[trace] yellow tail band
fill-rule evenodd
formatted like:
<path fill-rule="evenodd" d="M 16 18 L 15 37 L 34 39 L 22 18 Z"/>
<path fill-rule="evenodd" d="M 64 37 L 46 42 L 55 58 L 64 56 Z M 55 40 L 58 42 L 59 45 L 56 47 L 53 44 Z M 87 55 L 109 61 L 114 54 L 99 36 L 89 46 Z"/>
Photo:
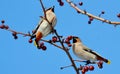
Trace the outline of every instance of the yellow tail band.
<path fill-rule="evenodd" d="M 34 39 L 34 44 L 37 48 L 37 44 L 35 40 Z"/>
<path fill-rule="evenodd" d="M 111 63 L 109 59 L 107 63 L 108 64 L 110 64 Z"/>

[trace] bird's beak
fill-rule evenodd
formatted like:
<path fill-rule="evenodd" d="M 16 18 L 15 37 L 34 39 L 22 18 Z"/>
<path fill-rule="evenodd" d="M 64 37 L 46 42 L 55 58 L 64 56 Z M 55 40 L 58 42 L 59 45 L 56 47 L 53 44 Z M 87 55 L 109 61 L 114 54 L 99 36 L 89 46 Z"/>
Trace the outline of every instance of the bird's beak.
<path fill-rule="evenodd" d="M 54 13 L 54 10 L 55 6 L 54 6 L 51 8 Z"/>

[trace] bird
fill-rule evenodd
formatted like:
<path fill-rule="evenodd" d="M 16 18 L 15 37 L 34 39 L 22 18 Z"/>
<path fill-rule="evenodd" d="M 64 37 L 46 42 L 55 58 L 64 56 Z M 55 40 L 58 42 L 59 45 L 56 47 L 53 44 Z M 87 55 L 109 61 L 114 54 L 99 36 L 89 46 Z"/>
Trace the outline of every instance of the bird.
<path fill-rule="evenodd" d="M 73 42 L 72 46 L 73 52 L 77 57 L 81 58 L 81 59 L 86 61 L 86 65 L 87 64 L 98 61 L 103 61 L 108 64 L 110 64 L 110 60 L 107 59 L 103 57 L 96 52 L 92 50 L 84 45 L 79 37 L 73 36 Z"/>
<path fill-rule="evenodd" d="M 54 12 L 54 7 L 55 6 L 51 7 L 45 10 L 45 15 L 40 17 L 42 18 L 41 19 L 38 24 L 33 33 L 34 34 L 32 34 L 30 39 L 31 39 L 35 38 L 34 43 L 35 46 L 38 47 L 39 47 L 39 46 L 38 42 L 42 39 L 41 38 L 45 37 L 50 34 L 53 30 L 53 29 L 55 26 L 57 22 L 57 20 L 56 16 Z M 46 18 L 45 16 L 46 14 Z"/>

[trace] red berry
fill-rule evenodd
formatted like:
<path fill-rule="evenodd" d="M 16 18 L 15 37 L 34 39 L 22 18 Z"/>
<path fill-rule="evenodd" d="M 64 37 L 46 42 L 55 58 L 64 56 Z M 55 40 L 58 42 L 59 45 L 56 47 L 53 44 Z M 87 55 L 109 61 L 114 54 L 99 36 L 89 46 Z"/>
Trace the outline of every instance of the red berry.
<path fill-rule="evenodd" d="M 89 66 L 89 70 L 92 71 L 94 70 L 94 66 L 90 65 L 92 66 Z"/>
<path fill-rule="evenodd" d="M 83 69 L 87 72 L 89 68 L 88 66 L 84 66 L 84 68 Z"/>
<path fill-rule="evenodd" d="M 56 42 L 57 41 L 57 37 L 55 36 L 53 37 L 52 38 L 52 42 Z"/>
<path fill-rule="evenodd" d="M 69 44 L 67 45 L 70 47 L 73 45 Z"/>
<path fill-rule="evenodd" d="M 48 48 L 45 46 L 43 46 L 42 49 L 45 50 Z"/>
<path fill-rule="evenodd" d="M 85 74 L 86 70 L 85 72 L 85 69 L 82 69 L 82 72 L 81 70 L 82 74 Z"/>
<path fill-rule="evenodd" d="M 39 47 L 42 48 L 44 46 L 44 42 L 40 42 L 42 43 L 39 43 Z"/>
<path fill-rule="evenodd" d="M 29 39 L 29 43 L 32 43 L 34 41 L 31 39 Z"/>
<path fill-rule="evenodd" d="M 62 6 L 64 5 L 64 2 L 60 2 L 59 5 Z"/>
<path fill-rule="evenodd" d="M 79 2 L 79 5 L 82 6 L 83 4 L 83 2 Z"/>
<path fill-rule="evenodd" d="M 120 18 L 120 13 L 116 16 L 119 18 Z"/>
<path fill-rule="evenodd" d="M 6 22 L 4 21 L 3 19 L 1 22 L 2 24 Z"/>
<path fill-rule="evenodd" d="M 70 44 L 70 42 L 67 38 L 65 41 L 65 43 Z"/>
<path fill-rule="evenodd" d="M 67 39 L 70 40 L 74 37 L 72 36 L 68 36 Z"/>

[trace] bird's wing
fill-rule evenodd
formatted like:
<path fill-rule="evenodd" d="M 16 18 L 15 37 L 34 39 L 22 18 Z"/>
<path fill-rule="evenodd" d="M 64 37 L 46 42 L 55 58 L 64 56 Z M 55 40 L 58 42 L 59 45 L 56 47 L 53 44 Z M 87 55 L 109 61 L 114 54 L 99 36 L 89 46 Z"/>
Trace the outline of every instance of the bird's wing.
<path fill-rule="evenodd" d="M 37 31 L 43 21 L 43 17 L 37 26 L 36 26 L 35 30 L 32 35 L 33 36 Z"/>
<path fill-rule="evenodd" d="M 84 50 L 93 54 L 97 56 L 101 56 L 100 55 L 91 49 L 83 45 L 83 50 Z"/>

